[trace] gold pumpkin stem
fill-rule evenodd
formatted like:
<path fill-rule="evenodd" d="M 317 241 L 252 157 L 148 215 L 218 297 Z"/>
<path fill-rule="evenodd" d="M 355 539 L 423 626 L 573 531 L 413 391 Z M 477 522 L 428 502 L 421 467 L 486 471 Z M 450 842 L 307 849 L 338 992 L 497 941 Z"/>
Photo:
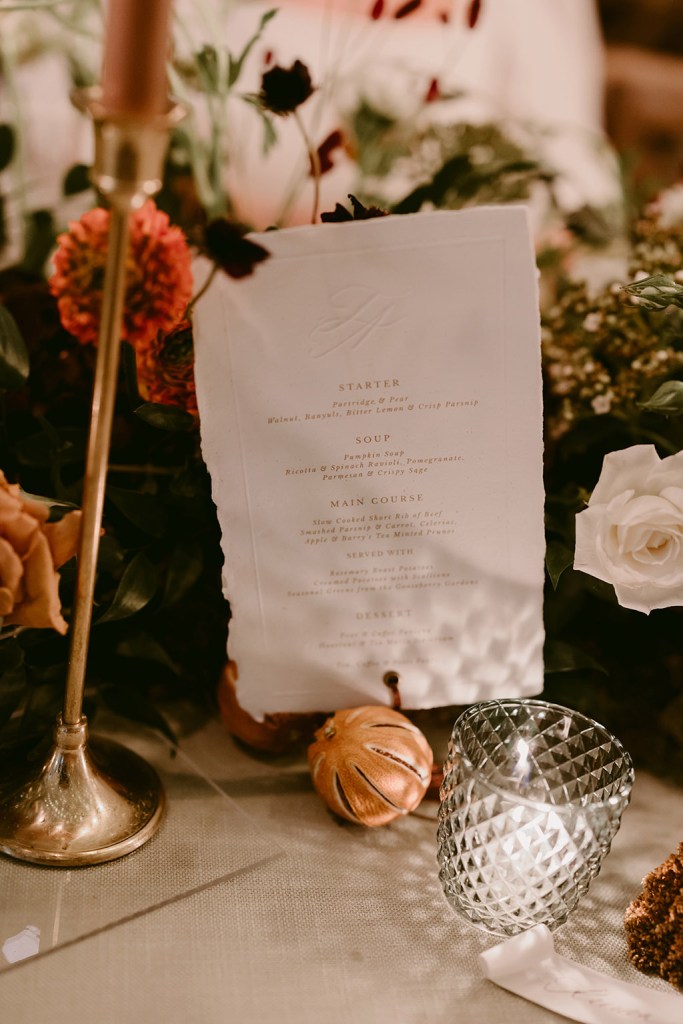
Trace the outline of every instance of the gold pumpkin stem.
<path fill-rule="evenodd" d="M 383 677 L 383 681 L 391 693 L 391 707 L 395 710 L 401 710 L 401 697 L 399 687 L 399 675 L 396 671 L 390 670 L 385 673 Z"/>

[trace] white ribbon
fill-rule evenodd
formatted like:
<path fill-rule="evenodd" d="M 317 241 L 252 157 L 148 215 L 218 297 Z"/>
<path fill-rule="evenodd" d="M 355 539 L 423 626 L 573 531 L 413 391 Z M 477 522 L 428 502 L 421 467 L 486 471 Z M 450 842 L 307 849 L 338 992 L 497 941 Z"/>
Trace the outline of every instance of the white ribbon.
<path fill-rule="evenodd" d="M 485 976 L 499 986 L 566 1017 L 587 1024 L 621 1024 L 625 1021 L 652 1024 L 683 1024 L 683 997 L 674 993 L 656 991 L 612 978 L 576 963 L 556 953 L 551 933 L 545 925 L 539 925 L 482 953 L 480 958 Z"/>

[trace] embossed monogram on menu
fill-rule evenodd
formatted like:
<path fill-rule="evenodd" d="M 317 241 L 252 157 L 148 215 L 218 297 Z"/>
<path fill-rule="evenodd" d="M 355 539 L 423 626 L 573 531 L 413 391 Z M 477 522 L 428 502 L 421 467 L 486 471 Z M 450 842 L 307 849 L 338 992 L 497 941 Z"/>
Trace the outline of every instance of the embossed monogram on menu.
<path fill-rule="evenodd" d="M 405 318 L 397 312 L 398 296 L 376 291 L 364 285 L 350 285 L 330 294 L 330 303 L 333 308 L 333 314 L 322 318 L 309 334 L 309 353 L 312 358 L 319 358 L 345 347 L 356 349 L 376 333 L 398 325 Z"/>

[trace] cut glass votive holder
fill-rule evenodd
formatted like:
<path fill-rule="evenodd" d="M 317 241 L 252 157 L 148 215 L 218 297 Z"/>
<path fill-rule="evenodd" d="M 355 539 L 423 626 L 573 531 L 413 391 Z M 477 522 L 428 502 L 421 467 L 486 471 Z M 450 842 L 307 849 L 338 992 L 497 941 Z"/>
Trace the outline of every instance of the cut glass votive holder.
<path fill-rule="evenodd" d="M 450 905 L 474 924 L 496 935 L 511 936 L 542 923 L 553 929 L 565 921 L 595 877 L 619 827 L 621 816 L 629 801 L 634 778 L 631 758 L 617 739 L 602 726 L 579 712 L 538 700 L 512 700 L 487 701 L 470 707 L 454 724 L 441 790 L 438 832 L 439 877 Z"/>

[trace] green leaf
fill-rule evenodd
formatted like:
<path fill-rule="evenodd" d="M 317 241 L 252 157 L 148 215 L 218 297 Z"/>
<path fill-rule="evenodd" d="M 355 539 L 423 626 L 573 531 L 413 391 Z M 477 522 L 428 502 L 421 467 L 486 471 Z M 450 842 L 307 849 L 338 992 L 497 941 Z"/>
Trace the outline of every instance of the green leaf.
<path fill-rule="evenodd" d="M 172 432 L 187 432 L 193 429 L 195 425 L 195 420 L 190 414 L 180 408 L 160 403 L 153 403 L 147 402 L 137 407 L 134 411 L 139 418 L 148 424 L 156 428 Z"/>
<path fill-rule="evenodd" d="M 399 214 L 418 212 L 428 200 L 436 206 L 440 206 L 444 196 L 449 189 L 457 188 L 457 182 L 470 172 L 472 166 L 470 158 L 467 154 L 458 154 L 446 161 L 429 182 L 417 187 L 402 200 L 394 206 L 392 212 Z"/>
<path fill-rule="evenodd" d="M 6 640 L 0 641 L 0 726 L 5 724 L 20 704 L 26 692 L 27 686 L 24 664 L 24 652 L 17 640 Z"/>
<path fill-rule="evenodd" d="M 107 532 L 101 538 L 99 544 L 97 566 L 98 572 L 105 572 L 111 574 L 118 574 L 125 560 L 125 556 L 119 540 Z"/>
<path fill-rule="evenodd" d="M 663 310 L 672 304 L 683 308 L 683 285 L 677 283 L 672 279 L 662 274 L 656 274 L 624 286 L 624 291 L 637 299 L 639 305 L 647 309 L 658 310 Z"/>
<path fill-rule="evenodd" d="M 135 555 L 126 568 L 120 581 L 117 591 L 109 608 L 98 618 L 96 625 L 120 620 L 134 615 L 147 606 L 157 592 L 159 584 L 158 574 L 155 567 L 143 551 Z"/>
<path fill-rule="evenodd" d="M 553 587 L 556 590 L 560 578 L 563 572 L 573 564 L 574 554 L 572 550 L 560 541 L 551 541 L 547 544 L 545 561 L 547 570 Z"/>
<path fill-rule="evenodd" d="M 106 496 L 131 523 L 149 535 L 157 538 L 163 536 L 167 528 L 168 516 L 167 510 L 160 502 L 158 497 L 150 494 L 109 486 L 106 492 Z"/>
<path fill-rule="evenodd" d="M 186 542 L 178 545 L 172 550 L 168 563 L 163 601 L 165 605 L 171 605 L 182 599 L 197 581 L 201 575 L 204 565 L 203 551 L 200 544 L 189 537 Z"/>
<path fill-rule="evenodd" d="M 273 119 L 267 112 L 262 110 L 260 111 L 263 131 L 262 154 L 266 157 L 277 141 L 278 135 Z"/>
<path fill-rule="evenodd" d="M 51 427 L 30 435 L 17 442 L 16 453 L 18 460 L 24 465 L 33 468 L 45 468 L 51 466 L 56 458 L 63 465 L 84 462 L 87 444 L 87 435 L 83 429 L 75 427 L 68 427 L 57 429 Z"/>
<path fill-rule="evenodd" d="M 173 743 L 177 744 L 177 737 L 165 718 L 158 710 L 156 706 L 135 688 L 122 684 L 115 686 L 104 686 L 100 688 L 100 695 L 107 708 L 128 719 L 150 727 L 160 732 Z"/>
<path fill-rule="evenodd" d="M 181 675 L 181 668 L 171 657 L 163 646 L 152 636 L 146 633 L 139 632 L 131 636 L 128 636 L 117 645 L 116 652 L 119 656 L 145 661 L 149 661 L 163 666 L 176 676 Z"/>
<path fill-rule="evenodd" d="M 14 318 L 4 306 L 0 304 L 0 387 L 9 390 L 16 390 L 22 387 L 28 379 L 30 367 L 28 353 L 22 335 Z"/>
<path fill-rule="evenodd" d="M 71 511 L 76 510 L 80 507 L 73 502 L 58 500 L 53 498 L 35 494 L 25 491 L 22 487 L 21 492 L 23 497 L 35 501 L 45 504 L 50 509 L 49 518 L 50 522 L 58 521 Z"/>
<path fill-rule="evenodd" d="M 262 106 L 259 96 L 254 94 L 242 94 L 240 98 L 246 103 L 252 106 L 261 118 L 264 132 L 262 151 L 265 156 L 268 153 L 278 138 L 277 133 L 272 117 Z"/>
<path fill-rule="evenodd" d="M 56 234 L 54 219 L 50 210 L 37 210 L 28 215 L 25 233 L 25 248 L 20 264 L 21 269 L 37 274 L 42 276 L 46 262 L 55 242 Z"/>
<path fill-rule="evenodd" d="M 566 225 L 576 236 L 586 244 L 598 247 L 607 245 L 614 237 L 614 231 L 609 219 L 605 212 L 599 208 L 587 204 L 570 213 L 567 218 Z"/>
<path fill-rule="evenodd" d="M 205 44 L 202 49 L 196 52 L 194 56 L 204 91 L 209 94 L 215 94 L 218 90 L 218 71 L 219 63 L 217 50 L 213 45 Z"/>
<path fill-rule="evenodd" d="M 90 166 L 79 163 L 72 166 L 67 172 L 64 178 L 62 188 L 64 197 L 76 195 L 83 192 L 93 187 L 90 177 Z"/>
<path fill-rule="evenodd" d="M 648 401 L 638 404 L 645 410 L 657 412 L 670 416 L 678 416 L 683 414 L 683 381 L 673 380 L 661 385 Z"/>
<path fill-rule="evenodd" d="M 15 132 L 11 125 L 3 122 L 0 126 L 0 171 L 3 171 L 11 162 L 13 158 L 15 150 Z"/>
<path fill-rule="evenodd" d="M 277 9 L 271 9 L 263 14 L 261 18 L 254 34 L 248 41 L 239 56 L 235 59 L 228 53 L 228 88 L 232 88 L 238 79 L 242 71 L 244 63 L 246 59 L 256 43 L 261 37 L 264 30 L 269 21 L 277 14 Z"/>
<path fill-rule="evenodd" d="M 0 251 L 4 248 L 8 241 L 6 211 L 6 201 L 4 196 L 0 194 Z"/>
<path fill-rule="evenodd" d="M 607 670 L 591 656 L 585 652 L 565 642 L 550 640 L 546 642 L 544 654 L 545 668 L 545 674 L 561 673 L 579 670 L 592 670 L 607 674 Z"/>

